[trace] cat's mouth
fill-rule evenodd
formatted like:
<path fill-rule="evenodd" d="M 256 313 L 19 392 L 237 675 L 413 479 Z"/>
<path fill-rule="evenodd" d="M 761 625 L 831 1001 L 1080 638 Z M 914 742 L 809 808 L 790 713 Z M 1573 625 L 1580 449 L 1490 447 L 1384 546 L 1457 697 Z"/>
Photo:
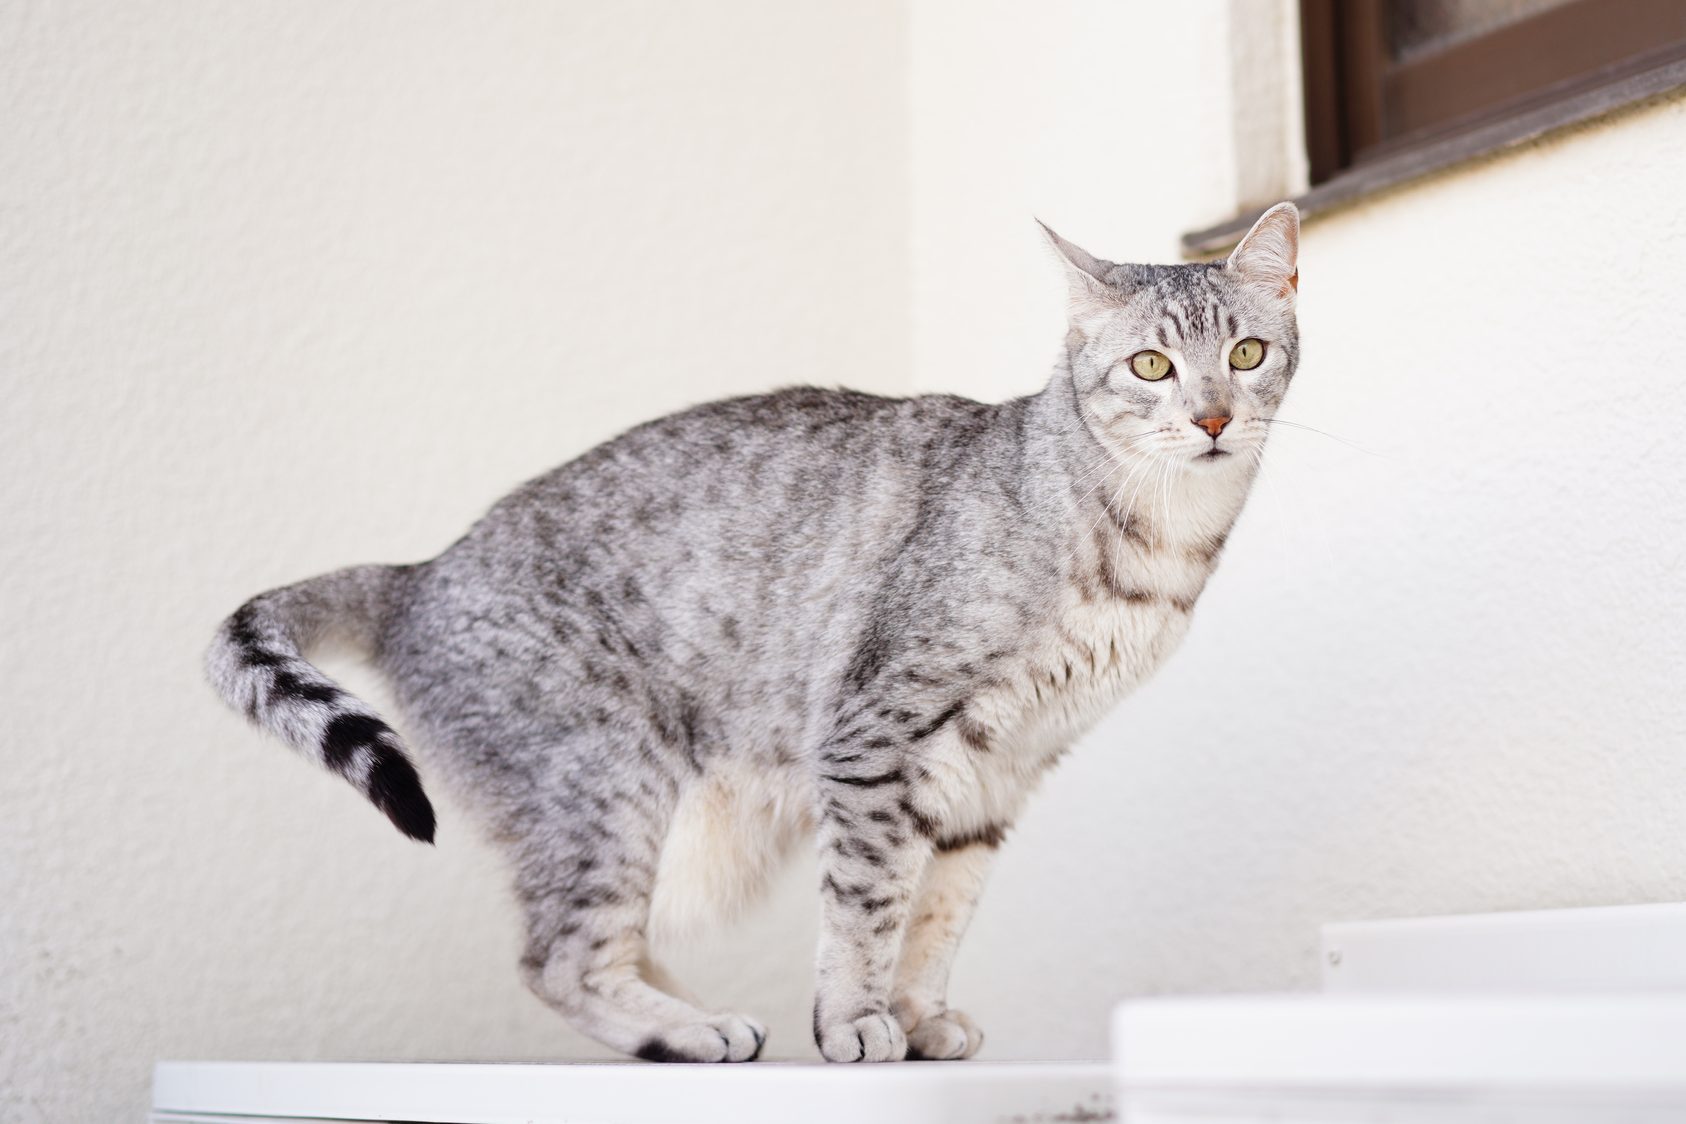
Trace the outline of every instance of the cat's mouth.
<path fill-rule="evenodd" d="M 1231 455 L 1229 451 L 1215 446 L 1197 455 L 1192 459 L 1206 461 L 1216 460 Z"/>

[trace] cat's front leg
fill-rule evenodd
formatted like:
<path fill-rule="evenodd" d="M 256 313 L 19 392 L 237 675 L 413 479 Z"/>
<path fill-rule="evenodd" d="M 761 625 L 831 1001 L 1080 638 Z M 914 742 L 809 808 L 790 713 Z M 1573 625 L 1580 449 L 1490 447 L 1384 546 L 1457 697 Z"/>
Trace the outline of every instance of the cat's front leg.
<path fill-rule="evenodd" d="M 921 826 L 921 817 L 909 799 L 909 784 L 901 769 L 867 770 L 838 765 L 834 774 L 820 779 L 822 922 L 818 948 L 814 1032 L 821 1054 L 829 1061 L 899 1061 L 907 1055 L 907 1036 L 890 1009 L 892 982 L 916 894 L 932 854 L 932 844 Z"/>
<path fill-rule="evenodd" d="M 931 1060 L 954 1060 L 972 1057 L 982 1045 L 984 1035 L 968 1015 L 947 1007 L 947 989 L 952 960 L 973 914 L 995 855 L 1000 835 L 991 833 L 946 846 L 940 843 L 928 869 L 907 930 L 893 990 L 892 1010 L 908 1038 L 910 1057 Z"/>

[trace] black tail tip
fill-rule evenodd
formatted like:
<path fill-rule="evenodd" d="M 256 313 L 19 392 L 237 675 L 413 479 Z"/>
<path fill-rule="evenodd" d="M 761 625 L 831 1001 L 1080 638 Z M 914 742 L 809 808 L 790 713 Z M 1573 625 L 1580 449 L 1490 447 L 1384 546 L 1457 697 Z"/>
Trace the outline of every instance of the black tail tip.
<path fill-rule="evenodd" d="M 368 796 L 402 833 L 415 840 L 430 844 L 434 842 L 436 827 L 435 813 L 411 762 L 398 752 L 388 749 L 377 757 L 371 769 L 368 782 Z"/>
<path fill-rule="evenodd" d="M 431 845 L 435 843 L 436 820 L 435 814 L 427 797 L 418 790 L 413 802 L 401 806 L 383 805 L 382 809 L 394 825 L 405 835 L 420 842 Z"/>

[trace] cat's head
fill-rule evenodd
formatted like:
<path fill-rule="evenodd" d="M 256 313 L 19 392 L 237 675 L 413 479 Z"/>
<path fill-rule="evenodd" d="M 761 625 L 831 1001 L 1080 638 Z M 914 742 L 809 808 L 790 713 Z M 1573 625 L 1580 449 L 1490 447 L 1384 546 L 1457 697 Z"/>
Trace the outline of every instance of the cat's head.
<path fill-rule="evenodd" d="M 1167 266 L 1117 264 L 1100 260 L 1043 227 L 1065 266 L 1069 289 L 1071 375 L 1081 418 L 1102 444 L 1122 460 L 1147 455 L 1213 471 L 1253 461 L 1247 454 L 1260 448 L 1298 362 L 1296 318 L 1298 211 L 1286 201 L 1265 212 L 1224 262 Z"/>

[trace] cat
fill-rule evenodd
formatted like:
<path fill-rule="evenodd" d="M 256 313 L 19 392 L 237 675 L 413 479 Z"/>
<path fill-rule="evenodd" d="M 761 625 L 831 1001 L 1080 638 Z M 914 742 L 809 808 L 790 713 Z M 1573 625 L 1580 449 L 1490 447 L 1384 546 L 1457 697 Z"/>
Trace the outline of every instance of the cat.
<path fill-rule="evenodd" d="M 528 937 L 520 968 L 530 989 L 582 1032 L 621 1052 L 659 1061 L 745 1061 L 759 1056 L 767 1033 L 754 1018 L 705 1010 L 682 997 L 648 952 L 651 924 L 693 924 L 748 902 L 791 846 L 812 839 L 821 863 L 814 1039 L 828 1061 L 968 1058 L 981 1046 L 982 1031 L 946 999 L 948 971 L 996 850 L 1035 784 L 1079 736 L 1173 652 L 1252 485 L 1271 420 L 1297 367 L 1298 212 L 1287 202 L 1267 210 L 1224 262 L 1121 266 L 1097 259 L 1043 227 L 1067 278 L 1068 329 L 1060 359 L 1042 392 L 993 406 L 943 394 L 899 399 L 807 387 L 707 404 L 642 425 L 513 491 L 443 554 L 422 564 L 354 567 L 255 596 L 223 623 L 206 657 L 210 680 L 229 704 L 359 788 L 407 836 L 431 843 L 436 817 L 397 732 L 303 656 L 331 633 L 358 643 L 392 682 L 401 715 L 428 763 L 508 858 Z"/>

